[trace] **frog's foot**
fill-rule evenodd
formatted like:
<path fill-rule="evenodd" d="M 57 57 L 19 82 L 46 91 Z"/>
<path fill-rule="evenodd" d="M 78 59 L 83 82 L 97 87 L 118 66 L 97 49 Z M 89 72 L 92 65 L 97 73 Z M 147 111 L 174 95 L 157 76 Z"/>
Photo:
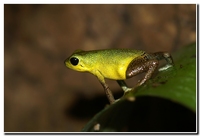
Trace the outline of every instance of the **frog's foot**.
<path fill-rule="evenodd" d="M 129 88 L 124 86 L 123 88 L 122 86 L 122 88 L 125 94 L 126 93 L 127 93 L 135 89 L 133 88 Z"/>
<path fill-rule="evenodd" d="M 166 66 L 159 68 L 158 72 L 159 71 L 163 71 L 168 69 L 174 66 L 170 64 L 167 65 Z"/>
<path fill-rule="evenodd" d="M 113 102 L 115 103 L 119 101 L 120 100 L 122 99 L 120 98 L 118 99 L 117 99 Z"/>
<path fill-rule="evenodd" d="M 128 89 L 124 90 L 124 93 L 122 97 L 123 97 L 127 95 L 131 92 L 133 92 L 135 88 L 126 88 Z"/>

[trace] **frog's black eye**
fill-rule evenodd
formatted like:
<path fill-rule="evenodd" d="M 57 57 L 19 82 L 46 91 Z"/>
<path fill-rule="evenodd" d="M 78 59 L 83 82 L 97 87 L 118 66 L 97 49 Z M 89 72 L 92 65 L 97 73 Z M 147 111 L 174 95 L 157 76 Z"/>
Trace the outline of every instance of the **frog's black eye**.
<path fill-rule="evenodd" d="M 79 63 L 79 59 L 74 57 L 73 56 L 70 60 L 71 64 L 75 66 Z"/>

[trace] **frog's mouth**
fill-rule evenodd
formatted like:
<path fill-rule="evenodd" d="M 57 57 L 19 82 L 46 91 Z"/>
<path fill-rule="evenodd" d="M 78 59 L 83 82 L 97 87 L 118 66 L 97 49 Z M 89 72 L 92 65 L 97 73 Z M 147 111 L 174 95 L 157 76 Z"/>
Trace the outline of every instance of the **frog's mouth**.
<path fill-rule="evenodd" d="M 68 63 L 67 65 L 68 61 L 68 57 L 64 62 L 64 63 L 67 67 Z"/>
<path fill-rule="evenodd" d="M 71 69 L 72 69 L 70 62 L 69 63 L 69 58 L 67 58 L 64 62 L 65 66 Z"/>
<path fill-rule="evenodd" d="M 67 58 L 64 62 L 65 66 L 70 69 L 81 72 L 85 72 L 88 70 L 85 70 L 83 65 L 79 63 L 76 65 L 72 65 L 70 61 L 70 58 Z"/>

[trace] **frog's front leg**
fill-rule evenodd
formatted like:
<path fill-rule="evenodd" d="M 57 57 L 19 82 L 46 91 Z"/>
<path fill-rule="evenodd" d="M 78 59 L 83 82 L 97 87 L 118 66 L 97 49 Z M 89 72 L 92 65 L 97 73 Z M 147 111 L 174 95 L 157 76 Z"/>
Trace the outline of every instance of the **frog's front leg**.
<path fill-rule="evenodd" d="M 139 82 L 133 89 L 132 87 L 132 90 L 136 87 L 140 86 L 145 83 L 148 79 L 150 79 L 154 72 L 157 68 L 159 63 L 158 60 L 154 59 L 150 59 L 150 60 L 145 56 L 140 58 L 139 58 L 132 61 L 129 65 L 126 72 L 126 77 L 129 78 L 130 78 L 136 75 L 141 73 L 146 72 L 146 73 L 143 79 L 140 81 Z"/>
<path fill-rule="evenodd" d="M 132 90 L 132 88 L 129 88 L 125 82 L 124 80 L 117 80 L 117 82 L 123 90 L 125 94 L 127 92 L 128 92 Z"/>
<path fill-rule="evenodd" d="M 101 82 L 102 85 L 105 91 L 107 97 L 111 105 L 112 104 L 115 102 L 115 101 L 114 97 L 109 87 L 105 82 Z"/>
<path fill-rule="evenodd" d="M 116 101 L 115 100 L 114 97 L 109 87 L 106 83 L 104 78 L 98 70 L 95 74 L 99 80 L 103 87 L 105 91 L 107 97 L 111 105 L 112 104 Z"/>

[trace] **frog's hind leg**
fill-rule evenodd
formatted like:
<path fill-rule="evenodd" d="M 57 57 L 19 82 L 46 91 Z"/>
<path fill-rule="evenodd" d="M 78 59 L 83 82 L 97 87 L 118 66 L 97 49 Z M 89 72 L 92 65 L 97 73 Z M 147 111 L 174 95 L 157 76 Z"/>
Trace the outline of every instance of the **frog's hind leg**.
<path fill-rule="evenodd" d="M 174 64 L 172 57 L 168 52 L 158 52 L 150 54 L 149 54 L 148 58 L 150 59 L 154 59 L 161 60 L 165 59 L 167 63 L 168 64 L 163 67 L 159 68 L 159 72 L 160 71 L 170 68 L 168 67 L 172 67 Z"/>
<path fill-rule="evenodd" d="M 148 56 L 150 58 L 154 58 L 158 60 L 160 60 L 165 59 L 168 64 L 173 65 L 174 64 L 173 61 L 172 56 L 167 52 L 155 52 L 157 53 L 153 53 Z"/>
<path fill-rule="evenodd" d="M 137 59 L 134 59 L 129 65 L 126 72 L 126 77 L 129 78 L 130 78 L 136 75 L 141 73 L 146 72 L 146 73 L 143 79 L 138 82 L 140 83 L 136 83 L 138 84 L 133 88 L 131 89 L 134 90 L 134 88 L 140 86 L 146 82 L 147 80 L 151 78 L 154 72 L 157 68 L 159 63 L 157 59 L 149 59 L 147 55 L 145 53 L 145 55 Z"/>

